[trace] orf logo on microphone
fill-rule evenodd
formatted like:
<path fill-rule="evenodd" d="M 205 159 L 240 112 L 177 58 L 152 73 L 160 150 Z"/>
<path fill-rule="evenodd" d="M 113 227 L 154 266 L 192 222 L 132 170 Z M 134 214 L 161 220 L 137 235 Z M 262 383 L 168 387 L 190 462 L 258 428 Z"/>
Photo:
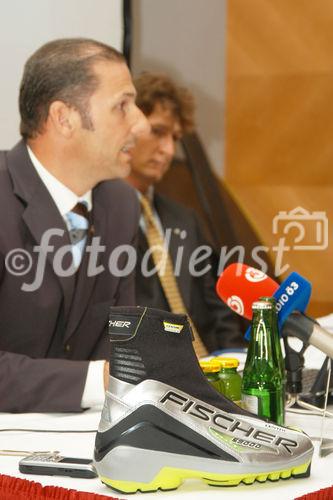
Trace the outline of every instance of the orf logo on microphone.
<path fill-rule="evenodd" d="M 241 298 L 235 295 L 231 295 L 227 300 L 227 304 L 229 307 L 231 309 L 237 313 L 238 314 L 242 316 L 244 315 L 244 306 L 243 302 Z"/>
<path fill-rule="evenodd" d="M 260 282 L 266 279 L 267 277 L 267 275 L 261 271 L 251 267 L 250 267 L 246 269 L 245 274 L 245 278 L 249 281 L 255 283 Z"/>

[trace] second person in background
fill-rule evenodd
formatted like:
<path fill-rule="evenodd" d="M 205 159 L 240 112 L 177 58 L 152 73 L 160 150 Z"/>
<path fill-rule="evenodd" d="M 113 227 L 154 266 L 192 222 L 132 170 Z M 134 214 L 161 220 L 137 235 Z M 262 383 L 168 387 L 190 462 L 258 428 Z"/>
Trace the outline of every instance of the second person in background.
<path fill-rule="evenodd" d="M 191 267 L 190 262 L 198 248 L 207 244 L 194 211 L 170 199 L 155 192 L 155 185 L 160 182 L 167 171 L 175 154 L 175 148 L 182 135 L 192 131 L 194 127 L 194 101 L 192 95 L 186 88 L 179 86 L 165 75 L 144 73 L 134 81 L 137 92 L 137 105 L 146 116 L 151 127 L 151 131 L 139 137 L 132 152 L 131 172 L 127 180 L 137 191 L 141 202 L 142 212 L 140 223 L 136 277 L 136 304 L 179 312 L 188 313 L 192 319 L 195 337 L 199 336 L 194 346 L 199 357 L 217 349 L 240 347 L 244 345 L 238 317 L 220 301 L 215 292 L 216 277 L 211 270 L 205 271 L 211 263 L 209 258 L 203 258 L 195 267 L 195 273 Z M 162 252 L 159 257 L 156 248 L 162 244 L 166 249 L 163 262 L 156 262 L 162 260 Z M 160 267 L 160 273 L 153 271 Z"/>

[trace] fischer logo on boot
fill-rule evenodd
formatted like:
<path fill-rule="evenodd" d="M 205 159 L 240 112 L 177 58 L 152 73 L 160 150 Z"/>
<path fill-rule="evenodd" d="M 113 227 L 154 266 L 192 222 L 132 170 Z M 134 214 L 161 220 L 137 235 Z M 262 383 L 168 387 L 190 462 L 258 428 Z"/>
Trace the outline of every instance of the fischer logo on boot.
<path fill-rule="evenodd" d="M 164 331 L 170 332 L 173 333 L 180 333 L 184 327 L 184 325 L 176 324 L 165 321 L 163 321 Z"/>
<path fill-rule="evenodd" d="M 135 315 L 117 314 L 111 313 L 109 318 L 108 325 L 108 333 L 110 341 L 114 341 L 121 340 L 121 341 L 128 340 L 134 336 L 141 318 L 140 316 Z"/>
<path fill-rule="evenodd" d="M 110 320 L 109 322 L 109 326 L 112 327 L 125 328 L 123 327 L 129 328 L 129 327 L 131 324 L 131 322 L 127 321 L 116 320 L 114 321 Z"/>
<path fill-rule="evenodd" d="M 198 419 L 209 422 L 219 428 L 227 431 L 230 433 L 236 433 L 236 438 L 250 438 L 260 444 L 269 444 L 277 447 L 281 446 L 292 456 L 299 445 L 297 441 L 279 435 L 272 432 L 265 431 L 261 428 L 257 428 L 248 422 L 239 420 L 236 416 L 222 412 L 217 409 L 205 405 L 193 399 L 187 398 L 173 390 L 169 390 L 166 394 L 163 395 L 159 402 L 165 405 L 170 404 L 180 406 L 182 413 L 186 413 Z M 271 426 L 268 422 L 265 426 L 269 431 Z M 285 428 L 279 427 L 279 431 L 285 432 Z M 213 431 L 218 430 L 211 427 Z"/>

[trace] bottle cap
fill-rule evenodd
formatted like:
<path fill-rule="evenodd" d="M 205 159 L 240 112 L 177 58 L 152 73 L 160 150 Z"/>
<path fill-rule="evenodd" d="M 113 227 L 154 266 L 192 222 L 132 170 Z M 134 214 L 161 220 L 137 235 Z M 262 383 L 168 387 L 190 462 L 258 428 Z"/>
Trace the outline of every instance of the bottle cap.
<path fill-rule="evenodd" d="M 235 358 L 232 358 L 219 356 L 213 359 L 217 361 L 220 363 L 220 367 L 223 368 L 237 368 L 239 364 L 239 360 Z"/>
<path fill-rule="evenodd" d="M 215 360 L 205 361 L 200 361 L 200 366 L 204 373 L 216 373 L 220 371 L 220 363 L 214 359 Z"/>
<path fill-rule="evenodd" d="M 271 310 L 274 308 L 274 304 L 270 302 L 262 301 L 257 301 L 252 303 L 252 310 Z"/>

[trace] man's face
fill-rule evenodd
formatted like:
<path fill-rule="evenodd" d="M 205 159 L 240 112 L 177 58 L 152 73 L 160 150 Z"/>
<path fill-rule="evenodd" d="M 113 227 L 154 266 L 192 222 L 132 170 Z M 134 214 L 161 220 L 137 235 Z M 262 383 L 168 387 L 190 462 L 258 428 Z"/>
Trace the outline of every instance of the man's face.
<path fill-rule="evenodd" d="M 131 173 L 131 178 L 138 183 L 147 187 L 160 181 L 168 169 L 175 152 L 176 141 L 180 139 L 182 132 L 180 122 L 169 107 L 161 104 L 156 104 L 151 114 L 147 117 L 151 130 L 140 136 L 137 141 L 135 147 L 132 152 Z"/>
<path fill-rule="evenodd" d="M 77 131 L 76 140 L 76 149 L 83 166 L 81 174 L 90 176 L 94 185 L 100 181 L 117 177 L 125 177 L 129 174 L 132 151 L 136 139 L 141 133 L 145 133 L 149 128 L 147 120 L 135 103 L 136 94 L 129 71 L 125 63 L 117 62 L 99 62 L 94 67 L 94 71 L 100 81 L 96 90 L 89 99 L 89 116 L 93 126 L 93 130 L 85 129 L 81 126 Z"/>

